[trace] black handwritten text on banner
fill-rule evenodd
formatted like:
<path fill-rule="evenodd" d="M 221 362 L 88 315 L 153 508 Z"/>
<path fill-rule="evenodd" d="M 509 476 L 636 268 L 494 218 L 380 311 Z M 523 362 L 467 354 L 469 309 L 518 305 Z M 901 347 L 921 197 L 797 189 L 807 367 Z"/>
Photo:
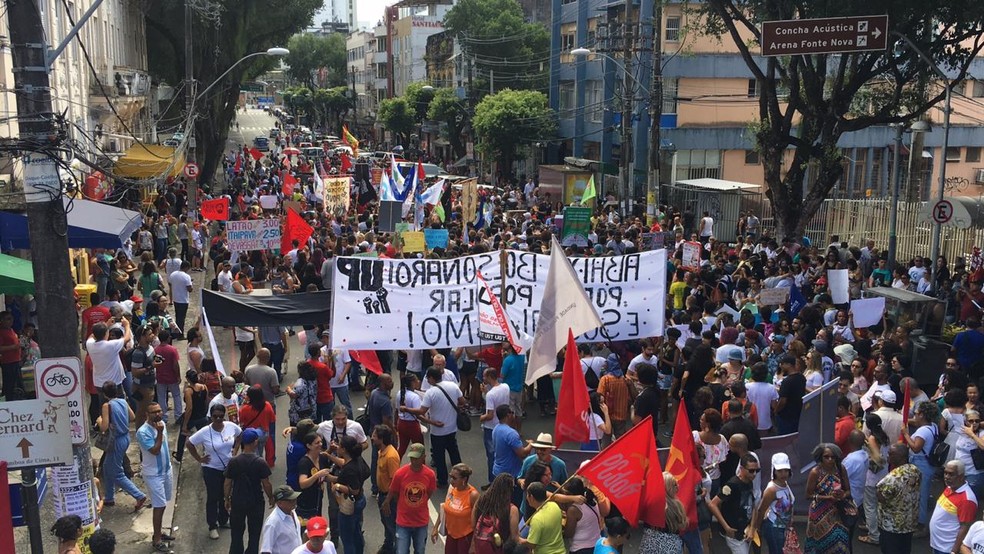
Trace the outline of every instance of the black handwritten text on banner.
<path fill-rule="evenodd" d="M 506 309 L 518 330 L 533 336 L 549 267 L 549 256 L 509 250 L 505 270 L 505 291 L 502 290 L 502 269 L 498 252 L 441 260 L 400 260 L 342 257 L 336 259 L 333 295 L 332 347 L 348 349 L 414 349 L 479 345 L 479 303 L 490 302 L 476 280 L 476 273 L 480 271 Z M 605 324 L 603 330 L 586 333 L 578 341 L 628 340 L 660 335 L 663 328 L 666 274 L 665 250 L 657 250 L 632 255 L 595 258 L 572 258 L 572 265 Z"/>

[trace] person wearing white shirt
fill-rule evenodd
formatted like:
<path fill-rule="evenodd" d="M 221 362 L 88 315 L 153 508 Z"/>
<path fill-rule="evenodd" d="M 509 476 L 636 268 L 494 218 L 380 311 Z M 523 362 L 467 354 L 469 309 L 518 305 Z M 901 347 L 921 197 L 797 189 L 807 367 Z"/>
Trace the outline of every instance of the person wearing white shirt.
<path fill-rule="evenodd" d="M 457 409 L 464 409 L 464 398 L 459 387 L 452 383 L 441 382 L 443 371 L 431 367 L 426 376 L 432 387 L 425 394 L 420 408 L 412 411 L 418 415 L 426 415 L 431 420 L 442 424 L 431 426 L 431 447 L 438 487 L 447 486 L 449 473 L 445 453 L 449 457 L 452 466 L 462 462 L 456 438 L 457 429 Z"/>
<path fill-rule="evenodd" d="M 222 269 L 216 277 L 220 292 L 231 293 L 232 289 L 233 279 L 231 271 L 232 266 L 230 262 L 227 261 L 222 264 Z"/>
<path fill-rule="evenodd" d="M 226 414 L 225 405 L 215 404 L 209 408 L 210 424 L 196 431 L 187 441 L 188 452 L 201 466 L 206 491 L 205 516 L 209 529 L 210 539 L 215 540 L 219 539 L 218 528 L 228 523 L 229 515 L 225 508 L 223 487 L 224 483 L 224 472 L 232 457 L 232 453 L 242 429 L 234 423 L 224 421 Z"/>
<path fill-rule="evenodd" d="M 193 282 L 191 276 L 187 273 L 191 266 L 190 262 L 186 260 L 181 262 L 179 269 L 169 274 L 168 279 L 172 295 L 172 299 L 175 309 L 175 322 L 183 335 L 185 331 L 185 326 L 191 293 L 193 289 Z"/>
<path fill-rule="evenodd" d="M 634 375 L 636 372 L 636 367 L 641 363 L 646 363 L 655 367 L 658 366 L 658 358 L 655 353 L 655 348 L 650 340 L 643 340 L 642 345 L 643 351 L 632 359 L 629 364 L 626 373 Z"/>
<path fill-rule="evenodd" d="M 332 412 L 332 419 L 321 422 L 315 431 L 322 437 L 325 449 L 333 442 L 338 443 L 341 436 L 352 436 L 363 448 L 363 450 L 367 449 L 369 445 L 368 439 L 361 425 L 353 420 L 348 418 L 348 414 L 344 406 L 336 404 Z"/>
<path fill-rule="evenodd" d="M 458 385 L 458 378 L 446 367 L 446 360 L 445 355 L 437 354 L 432 357 L 433 368 L 441 370 L 442 374 L 442 382 L 450 382 Z M 430 389 L 432 385 L 426 380 L 421 385 L 421 390 L 426 393 L 426 391 Z"/>
<path fill-rule="evenodd" d="M 86 340 L 86 349 L 92 362 L 93 372 L 93 383 L 100 387 L 107 382 L 112 382 L 117 385 L 121 385 L 126 377 L 120 354 L 132 337 L 129 321 L 123 327 L 123 338 L 112 340 L 107 340 L 108 332 L 108 326 L 103 321 L 92 326 L 92 335 Z"/>
<path fill-rule="evenodd" d="M 261 534 L 260 549 L 260 554 L 292 554 L 295 549 L 303 545 L 300 521 L 294 510 L 300 492 L 294 491 L 289 485 L 281 485 L 275 489 L 273 495 L 276 505 L 264 522 Z"/>
<path fill-rule="evenodd" d="M 349 393 L 349 373 L 351 369 L 352 358 L 347 350 L 337 349 L 331 349 L 327 346 L 327 331 L 322 333 L 326 344 L 321 350 L 321 361 L 333 367 L 335 371 L 335 375 L 329 382 L 336 404 L 341 404 L 346 408 L 350 417 L 354 417 L 354 414 Z"/>
<path fill-rule="evenodd" d="M 508 384 L 498 382 L 498 371 L 493 368 L 487 368 L 483 374 L 483 388 L 487 390 L 485 395 L 486 411 L 479 419 L 483 430 L 483 439 L 487 457 L 489 482 L 491 483 L 494 478 L 492 471 L 494 459 L 494 446 L 492 436 L 493 429 L 499 422 L 496 412 L 497 408 L 502 405 L 508 405 L 510 400 L 510 390 Z"/>

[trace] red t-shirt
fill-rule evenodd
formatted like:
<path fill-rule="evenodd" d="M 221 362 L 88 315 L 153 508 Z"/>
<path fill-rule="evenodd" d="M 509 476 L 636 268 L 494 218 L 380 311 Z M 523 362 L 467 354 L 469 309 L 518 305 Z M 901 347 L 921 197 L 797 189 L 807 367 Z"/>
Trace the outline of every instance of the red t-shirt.
<path fill-rule="evenodd" d="M 163 343 L 154 349 L 156 375 L 158 383 L 163 385 L 180 384 L 181 380 L 179 362 L 179 352 L 174 346 Z"/>
<path fill-rule="evenodd" d="M 328 403 L 333 401 L 333 393 L 330 384 L 331 379 L 335 377 L 335 371 L 326 364 L 313 358 L 309 363 L 315 369 L 317 376 L 317 395 L 316 402 L 320 404 Z"/>
<path fill-rule="evenodd" d="M 262 411 L 258 411 L 248 402 L 239 407 L 239 423 L 243 429 L 250 428 L 259 429 L 265 433 L 269 432 L 270 424 L 276 422 L 276 416 L 269 402 L 265 402 Z"/>
<path fill-rule="evenodd" d="M 16 348 L 11 349 L 0 352 L 0 363 L 4 364 L 13 363 L 17 363 L 21 361 L 21 352 L 19 338 L 16 332 L 12 329 L 0 329 L 0 346 L 6 346 L 15 345 Z"/>
<path fill-rule="evenodd" d="M 398 494 L 397 499 L 396 521 L 397 525 L 405 527 L 420 527 L 427 526 L 429 522 L 429 498 L 436 489 L 436 473 L 424 464 L 420 472 L 415 472 L 409 464 L 399 468 L 394 475 L 389 490 Z"/>
<path fill-rule="evenodd" d="M 82 312 L 81 317 L 84 328 L 84 334 L 81 341 L 84 343 L 91 333 L 92 327 L 97 323 L 109 321 L 111 317 L 111 312 L 107 307 L 98 305 L 87 308 Z"/>

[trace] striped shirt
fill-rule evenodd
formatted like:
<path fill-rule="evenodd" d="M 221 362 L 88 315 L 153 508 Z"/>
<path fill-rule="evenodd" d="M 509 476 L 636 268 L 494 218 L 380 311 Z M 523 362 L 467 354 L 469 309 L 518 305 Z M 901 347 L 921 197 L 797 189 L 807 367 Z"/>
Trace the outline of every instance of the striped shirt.
<path fill-rule="evenodd" d="M 630 402 L 628 386 L 624 378 L 616 377 L 612 375 L 604 375 L 600 380 L 597 390 L 598 393 L 604 397 L 609 410 L 609 416 L 614 421 L 628 421 L 630 414 Z"/>

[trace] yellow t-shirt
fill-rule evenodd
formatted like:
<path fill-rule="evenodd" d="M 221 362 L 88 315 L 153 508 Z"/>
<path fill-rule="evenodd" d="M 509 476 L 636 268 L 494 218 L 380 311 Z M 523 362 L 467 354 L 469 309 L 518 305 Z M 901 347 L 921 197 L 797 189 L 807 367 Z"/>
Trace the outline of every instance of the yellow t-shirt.
<path fill-rule="evenodd" d="M 687 284 L 682 281 L 675 281 L 670 286 L 669 292 L 673 299 L 673 308 L 676 310 L 683 310 L 685 307 L 685 295 Z"/>
<path fill-rule="evenodd" d="M 567 554 L 563 536 L 563 513 L 560 507 L 554 502 L 548 502 L 532 516 L 530 523 L 530 530 L 527 540 L 534 545 L 536 554 Z"/>
<path fill-rule="evenodd" d="M 400 468 L 400 457 L 398 452 L 392 445 L 388 445 L 380 451 L 377 462 L 376 481 L 379 489 L 381 493 L 387 493 L 395 473 Z"/>

